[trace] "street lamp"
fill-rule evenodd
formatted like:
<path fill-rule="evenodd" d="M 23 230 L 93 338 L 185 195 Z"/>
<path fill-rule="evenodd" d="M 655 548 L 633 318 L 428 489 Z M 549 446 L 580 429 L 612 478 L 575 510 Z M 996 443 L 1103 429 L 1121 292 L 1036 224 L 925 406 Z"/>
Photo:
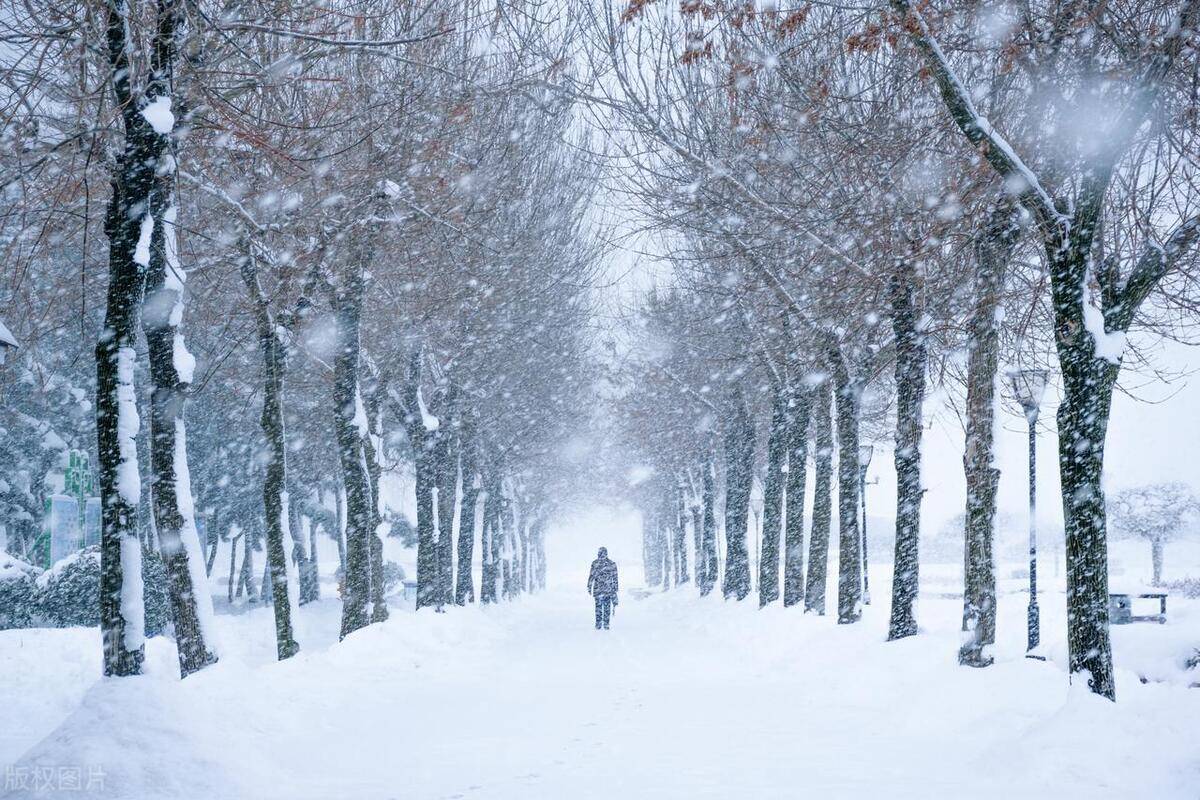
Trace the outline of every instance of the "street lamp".
<path fill-rule="evenodd" d="M 864 604 L 870 605 L 868 569 L 867 524 L 867 516 L 865 492 L 867 470 L 873 454 L 873 446 L 869 444 L 861 444 L 859 448 L 859 463 L 860 497 L 862 519 L 861 532 L 862 567 L 863 597 Z"/>
<path fill-rule="evenodd" d="M 1037 596 L 1036 486 L 1036 424 L 1041 404 L 1048 381 L 1048 371 L 1037 369 L 1014 370 L 1010 375 L 1014 396 L 1023 409 L 1028 425 L 1029 477 L 1029 590 L 1027 655 L 1034 658 L 1033 651 L 1040 645 L 1040 620 Z"/>

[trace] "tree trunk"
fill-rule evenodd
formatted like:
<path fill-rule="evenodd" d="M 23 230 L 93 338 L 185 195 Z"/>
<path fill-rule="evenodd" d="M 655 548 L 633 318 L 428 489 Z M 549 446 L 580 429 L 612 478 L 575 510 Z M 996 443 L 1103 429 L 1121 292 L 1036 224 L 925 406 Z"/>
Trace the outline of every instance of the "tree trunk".
<path fill-rule="evenodd" d="M 472 567 L 476 519 L 476 512 L 479 490 L 475 485 L 478 473 L 478 446 L 475 436 L 475 429 L 469 417 L 464 416 L 460 447 L 460 466 L 462 474 L 462 496 L 457 546 L 458 560 L 455 590 L 455 604 L 462 605 L 475 602 Z"/>
<path fill-rule="evenodd" d="M 139 675 L 144 657 L 144 618 L 141 569 L 142 553 L 137 521 L 141 492 L 136 440 L 140 425 L 134 379 L 136 326 L 142 304 L 154 230 L 165 223 L 153 214 L 164 209 L 171 198 L 159 196 L 156 174 L 169 155 L 171 128 L 163 129 L 160 114 L 157 129 L 141 111 L 149 106 L 170 109 L 172 94 L 171 79 L 180 11 L 174 0 L 164 0 L 158 7 L 152 52 L 150 80 L 141 94 L 132 87 L 131 44 L 128 38 L 129 9 L 125 0 L 108 0 L 106 30 L 108 69 L 116 107 L 122 111 L 123 150 L 112 175 L 112 192 L 104 225 L 109 242 L 109 279 L 105 324 L 95 349 L 97 383 L 96 410 L 99 484 L 102 508 L 101 567 L 99 596 L 104 675 L 116 676 Z M 183 620 L 190 654 L 197 650 L 196 638 Z M 201 658 L 208 651 L 200 640 Z"/>
<path fill-rule="evenodd" d="M 839 461 L 838 470 L 839 528 L 838 619 L 839 625 L 857 622 L 861 615 L 862 581 L 861 541 L 858 520 L 858 509 L 860 493 L 859 454 L 859 428 L 862 382 L 852 375 L 839 347 L 831 341 L 828 352 L 835 383 Z"/>
<path fill-rule="evenodd" d="M 237 580 L 236 565 L 236 545 L 242 534 L 230 537 L 230 569 L 228 583 L 228 603 L 232 605 L 234 597 L 235 584 Z"/>
<path fill-rule="evenodd" d="M 455 440 L 457 409 L 456 389 L 452 386 L 444 394 L 441 413 L 441 422 L 435 438 L 434 450 L 438 529 L 437 538 L 437 605 L 454 603 L 453 591 L 454 577 L 453 567 L 454 545 L 454 514 L 457 504 L 458 468 L 458 449 Z"/>
<path fill-rule="evenodd" d="M 345 522 L 345 510 L 344 487 L 339 486 L 334 493 L 336 528 L 334 536 L 338 551 L 339 561 L 339 569 L 341 573 L 343 584 L 346 571 Z"/>
<path fill-rule="evenodd" d="M 481 573 L 480 600 L 483 604 L 495 603 L 498 599 L 497 586 L 499 578 L 500 532 L 501 479 L 498 467 L 494 466 L 488 472 L 486 478 L 486 494 L 484 504 L 484 525 L 481 543 L 483 564 Z"/>
<path fill-rule="evenodd" d="M 656 554 L 656 544 L 654 534 L 654 524 L 652 518 L 653 512 L 641 508 L 641 524 L 644 574 L 646 586 L 651 587 L 658 586 L 661 582 L 661 576 L 659 572 L 661 561 Z"/>
<path fill-rule="evenodd" d="M 439 552 L 434 516 L 434 493 L 437 483 L 437 471 L 434 435 L 425 422 L 427 414 L 421 392 L 421 351 L 415 347 L 409 356 L 408 375 L 405 390 L 405 422 L 415 463 L 416 500 L 418 544 L 417 549 L 417 587 L 416 608 L 435 607 L 441 602 L 439 591 Z"/>
<path fill-rule="evenodd" d="M 360 323 L 365 281 L 363 264 L 359 254 L 352 254 L 345 266 L 344 285 L 338 288 L 334 311 L 339 345 L 334 362 L 333 398 L 334 402 L 334 425 L 345 494 L 346 520 L 346 566 L 340 639 L 369 624 L 367 608 L 371 593 L 370 552 L 374 519 L 369 476 L 365 463 L 363 442 L 369 434 L 368 421 L 360 390 Z"/>
<path fill-rule="evenodd" d="M 805 600 L 805 611 L 814 611 L 821 615 L 825 615 L 829 543 L 832 520 L 832 470 L 833 436 L 831 411 L 832 397 L 832 384 L 826 376 L 813 390 L 813 411 L 815 472 L 814 497 Z"/>
<path fill-rule="evenodd" d="M 160 551 L 166 571 L 181 677 L 185 677 L 218 660 L 213 646 L 212 605 L 196 523 L 187 454 L 184 407 L 195 361 L 185 347 L 179 328 L 182 319 L 184 271 L 178 263 L 176 243 L 176 207 L 171 203 L 174 187 L 174 172 L 167 170 L 159 172 L 151 213 L 157 223 L 151 240 L 151 253 L 143 325 L 147 339 L 152 383 L 150 456 L 151 466 L 152 506 Z"/>
<path fill-rule="evenodd" d="M 1096 359 L 1092 352 L 1062 354 L 1064 350 L 1091 350 L 1090 336 L 1081 330 L 1078 337 L 1089 339 L 1087 347 L 1059 344 L 1063 383 L 1063 399 L 1057 413 L 1059 433 L 1059 458 L 1066 533 L 1068 638 L 1071 673 L 1087 674 L 1090 689 L 1110 699 L 1116 698 L 1109 629 L 1107 539 L 1102 476 L 1105 440 L 1117 367 Z"/>
<path fill-rule="evenodd" d="M 677 489 L 676 513 L 672 516 L 678 521 L 675 527 L 675 544 L 674 548 L 676 569 L 676 585 L 686 583 L 690 580 L 687 555 L 687 543 L 686 530 L 688 513 L 686 507 L 685 485 L 681 483 Z"/>
<path fill-rule="evenodd" d="M 546 586 L 546 572 L 547 566 L 545 548 L 545 541 L 546 521 L 540 517 L 535 525 L 535 546 L 537 554 L 537 567 L 535 575 L 535 584 L 539 590 L 545 590 Z"/>
<path fill-rule="evenodd" d="M 662 585 L 664 589 L 669 589 L 675 582 L 674 559 L 672 541 L 672 527 L 669 521 L 671 517 L 671 511 L 669 499 L 663 498 L 657 517 L 656 535 L 659 542 L 658 549 L 660 556 L 663 579 Z"/>
<path fill-rule="evenodd" d="M 706 450 L 703 465 L 703 503 L 702 560 L 704 564 L 704 581 L 700 588 L 702 596 L 708 594 L 716 583 L 718 576 L 715 503 L 716 491 L 713 459 L 711 450 Z"/>
<path fill-rule="evenodd" d="M 212 570 L 214 566 L 219 544 L 218 528 L 218 512 L 213 509 L 211 517 L 206 520 L 206 541 L 204 544 L 208 551 L 205 561 L 205 566 L 206 576 L 211 577 Z"/>
<path fill-rule="evenodd" d="M 286 441 L 282 404 L 284 392 L 283 378 L 286 364 L 286 355 L 265 295 L 262 290 L 252 256 L 248 255 L 242 262 L 242 276 L 250 292 L 255 308 L 260 346 L 263 356 L 263 405 L 261 423 L 270 455 L 263 484 L 263 495 L 266 518 L 266 545 L 270 587 L 274 610 L 278 660 L 284 660 L 300 650 L 293 633 L 292 612 L 298 597 L 298 586 L 289 586 L 289 553 L 284 541 L 284 531 L 289 513 L 287 492 Z"/>
<path fill-rule="evenodd" d="M 894 640 L 917 634 L 915 607 L 919 586 L 919 557 L 920 515 L 923 492 L 921 484 L 921 440 L 923 429 L 922 409 L 925 389 L 926 349 L 923 331 L 919 327 L 917 307 L 915 301 L 916 280 L 913 261 L 901 259 L 890 281 L 893 331 L 896 344 L 895 379 L 897 396 L 896 431 L 894 461 L 897 477 L 897 503 L 893 584 L 888 639 Z"/>
<path fill-rule="evenodd" d="M 315 519 L 310 518 L 308 530 L 309 550 L 309 556 L 307 566 L 308 579 L 310 583 L 307 596 L 307 602 L 313 602 L 320 599 L 320 575 L 318 553 L 318 532 L 321 524 Z"/>
<path fill-rule="evenodd" d="M 1152 584 L 1157 587 L 1162 586 L 1163 581 L 1162 577 L 1164 553 L 1164 541 L 1158 537 L 1151 540 L 1152 558 Z"/>
<path fill-rule="evenodd" d="M 135 359 L 133 324 L 140 301 L 142 276 L 139 269 L 111 263 L 122 258 L 124 235 L 118 234 L 111 239 L 110 280 L 105 328 L 96 347 L 97 381 L 96 401 L 99 479 L 102 507 L 102 528 L 100 605 L 105 675 L 125 676 L 139 674 L 144 656 L 144 619 L 139 612 L 140 598 L 134 601 L 134 592 L 124 592 L 127 581 L 131 587 L 140 586 L 142 551 L 136 516 L 140 495 L 135 439 L 140 423 L 133 397 Z M 111 216 L 124 216 L 126 209 L 120 206 Z"/>
<path fill-rule="evenodd" d="M 366 403 L 368 434 L 362 441 L 365 468 L 369 479 L 371 522 L 369 534 L 371 599 L 372 603 L 371 623 L 387 621 L 389 615 L 385 597 L 384 576 L 383 542 L 380 531 L 383 522 L 379 488 L 382 470 L 380 460 L 383 444 L 382 429 L 382 400 L 387 388 L 387 375 L 374 381 L 370 389 Z"/>
<path fill-rule="evenodd" d="M 993 663 L 987 649 L 995 640 L 996 603 L 993 546 L 996 494 L 1000 473 L 994 466 L 995 383 L 999 356 L 999 335 L 997 312 L 1008 263 L 1019 232 L 1014 208 L 1008 201 L 1001 201 L 989 214 L 987 223 L 976 244 L 976 268 L 974 308 L 968 326 L 968 363 L 966 413 L 966 447 L 964 461 L 967 495 L 965 522 L 964 629 L 967 635 L 959 653 L 959 660 L 963 665 L 982 667 Z"/>
<path fill-rule="evenodd" d="M 294 502 L 292 498 L 299 497 L 300 493 L 289 477 L 288 487 L 287 526 L 291 543 L 291 555 L 288 561 L 289 574 L 295 570 L 297 581 L 295 586 L 297 606 L 306 604 L 312 601 L 312 582 L 310 578 L 310 570 L 307 537 L 304 531 L 304 518 L 299 509 L 300 503 Z"/>
<path fill-rule="evenodd" d="M 808 431 L 811 414 L 812 394 L 808 391 L 800 389 L 795 391 L 789 401 L 787 413 L 787 460 L 784 572 L 783 598 L 785 607 L 801 603 L 805 595 L 804 551 L 805 547 L 804 518 L 804 506 L 806 490 L 808 446 Z"/>
<path fill-rule="evenodd" d="M 730 411 L 724 437 L 726 457 L 726 566 L 723 589 L 724 596 L 743 600 L 750 591 L 750 569 L 747 550 L 747 531 L 752 484 L 755 442 L 754 424 L 749 414 L 740 389 L 734 389 L 730 398 Z"/>
<path fill-rule="evenodd" d="M 764 502 L 761 551 L 759 562 L 759 592 L 760 608 L 779 598 L 780 539 L 783 520 L 783 497 L 787 448 L 787 394 L 784 383 L 780 383 L 774 389 L 772 416 L 767 448 L 768 452 L 763 494 Z"/>
<path fill-rule="evenodd" d="M 253 563 L 253 555 L 254 549 L 251 534 L 248 532 L 243 535 L 243 559 L 238 582 L 237 596 L 240 596 L 244 588 L 248 603 L 258 603 L 258 598 L 253 581 L 254 570 Z"/>

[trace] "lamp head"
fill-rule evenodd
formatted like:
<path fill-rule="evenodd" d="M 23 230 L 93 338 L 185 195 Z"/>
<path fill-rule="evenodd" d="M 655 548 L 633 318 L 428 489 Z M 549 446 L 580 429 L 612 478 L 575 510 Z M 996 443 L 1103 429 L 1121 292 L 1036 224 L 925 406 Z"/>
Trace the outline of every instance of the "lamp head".
<path fill-rule="evenodd" d="M 1017 401 L 1025 411 L 1027 417 L 1035 417 L 1041 405 L 1048 382 L 1048 371 L 1040 369 L 1021 369 L 1010 372 L 1010 379 L 1014 396 Z"/>

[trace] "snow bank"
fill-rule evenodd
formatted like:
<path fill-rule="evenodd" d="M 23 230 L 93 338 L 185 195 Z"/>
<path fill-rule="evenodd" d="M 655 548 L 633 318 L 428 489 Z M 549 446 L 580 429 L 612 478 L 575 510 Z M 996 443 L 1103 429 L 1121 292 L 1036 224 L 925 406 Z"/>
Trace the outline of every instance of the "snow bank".
<path fill-rule="evenodd" d="M 852 627 L 779 606 L 697 597 L 693 586 L 633 599 L 642 575 L 636 516 L 592 515 L 550 532 L 549 559 L 557 585 L 550 592 L 493 607 L 448 608 L 444 614 L 393 607 L 393 617 L 337 642 L 341 606 L 331 595 L 298 611 L 304 651 L 277 663 L 270 607 L 215 618 L 226 645 L 219 663 L 179 682 L 173 645 L 162 637 L 148 641 L 146 676 L 99 681 L 99 636 L 0 632 L 0 662 L 14 678 L 0 682 L 0 707 L 19 715 L 0 717 L 0 745 L 17 767 L 101 764 L 106 798 L 272 797 L 307 798 L 568 797 L 574 799 L 783 797 L 920 799 L 949 797 L 1195 800 L 1200 771 L 1194 744 L 1200 731 L 1200 690 L 1188 689 L 1172 666 L 1178 643 L 1200 641 L 1200 601 L 1172 599 L 1169 624 L 1114 627 L 1119 702 L 1109 703 L 1066 679 L 1065 601 L 1049 567 L 1042 602 L 1045 662 L 1024 659 L 1026 597 L 1010 581 L 1000 580 L 996 664 L 980 671 L 956 665 L 962 600 L 930 590 L 920 598 L 921 635 L 887 643 L 888 603 L 876 601 Z M 598 543 L 610 546 L 626 587 L 609 633 L 595 632 L 583 580 Z M 872 582 L 886 587 L 889 576 L 884 565 L 872 568 Z M 10 722 L 32 708 L 40 715 L 32 726 Z M 337 558 L 327 551 L 321 561 L 330 572 Z"/>

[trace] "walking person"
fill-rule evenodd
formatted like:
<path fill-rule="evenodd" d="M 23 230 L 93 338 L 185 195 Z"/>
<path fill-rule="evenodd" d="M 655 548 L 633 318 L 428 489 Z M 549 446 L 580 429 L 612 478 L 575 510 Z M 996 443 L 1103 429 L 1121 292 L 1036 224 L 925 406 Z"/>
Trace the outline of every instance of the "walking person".
<path fill-rule="evenodd" d="M 618 602 L 618 571 L 616 563 L 608 558 L 607 548 L 600 546 L 597 557 L 592 563 L 587 586 L 589 592 L 595 599 L 595 626 L 597 630 L 609 628 L 612 609 Z"/>

